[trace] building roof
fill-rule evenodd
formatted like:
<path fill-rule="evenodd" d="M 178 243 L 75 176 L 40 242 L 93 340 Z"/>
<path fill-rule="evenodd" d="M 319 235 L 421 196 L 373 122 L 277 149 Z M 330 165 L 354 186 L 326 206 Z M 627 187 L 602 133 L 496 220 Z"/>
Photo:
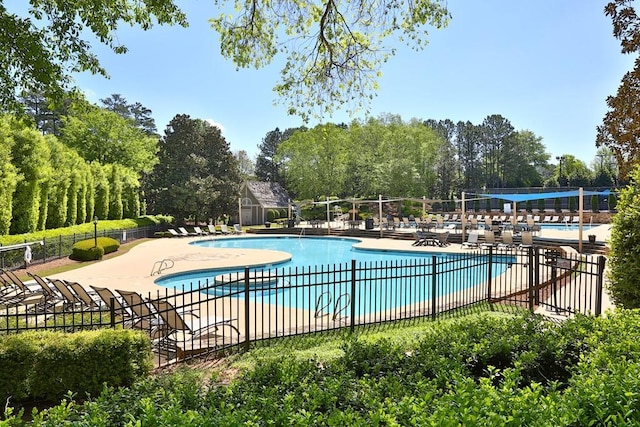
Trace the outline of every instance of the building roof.
<path fill-rule="evenodd" d="M 288 194 L 280 184 L 276 182 L 269 182 L 247 181 L 246 184 L 247 188 L 263 208 L 288 208 L 290 198 Z"/>

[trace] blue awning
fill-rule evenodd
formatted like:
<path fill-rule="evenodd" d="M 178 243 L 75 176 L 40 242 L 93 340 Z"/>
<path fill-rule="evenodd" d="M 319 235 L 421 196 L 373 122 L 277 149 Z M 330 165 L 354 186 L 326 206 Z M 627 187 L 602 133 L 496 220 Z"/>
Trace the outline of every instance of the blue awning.
<path fill-rule="evenodd" d="M 501 199 L 518 203 L 533 200 L 558 198 L 579 196 L 579 190 L 572 190 L 570 191 L 537 193 L 523 193 L 501 194 L 495 193 L 477 194 L 476 196 L 493 199 Z M 607 196 L 611 194 L 611 190 L 605 190 L 601 191 L 582 191 L 583 196 L 589 196 L 594 195 L 603 196 Z"/>

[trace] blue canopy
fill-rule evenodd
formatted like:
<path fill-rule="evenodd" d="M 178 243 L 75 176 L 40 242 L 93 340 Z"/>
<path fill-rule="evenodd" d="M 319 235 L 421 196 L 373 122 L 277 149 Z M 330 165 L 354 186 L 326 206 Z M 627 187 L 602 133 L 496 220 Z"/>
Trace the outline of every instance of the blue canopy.
<path fill-rule="evenodd" d="M 520 194 L 516 193 L 510 194 L 478 194 L 477 196 L 494 199 L 502 199 L 517 203 L 532 200 L 558 198 L 579 196 L 579 190 L 572 190 L 570 191 L 539 193 L 522 193 Z M 611 190 L 605 190 L 601 191 L 582 191 L 583 196 L 589 196 L 594 195 L 603 196 L 607 196 L 611 194 Z"/>

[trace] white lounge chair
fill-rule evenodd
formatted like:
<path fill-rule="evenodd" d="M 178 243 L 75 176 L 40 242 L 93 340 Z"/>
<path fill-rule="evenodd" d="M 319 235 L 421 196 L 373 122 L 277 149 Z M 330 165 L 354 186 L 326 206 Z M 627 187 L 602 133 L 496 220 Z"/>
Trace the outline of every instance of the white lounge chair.
<path fill-rule="evenodd" d="M 195 236 L 198 234 L 194 232 L 189 232 L 183 227 L 178 227 L 178 231 L 184 236 Z"/>
<path fill-rule="evenodd" d="M 180 233 L 178 233 L 175 229 L 171 228 L 169 228 L 168 231 L 173 237 L 184 237 L 184 235 Z"/>
<path fill-rule="evenodd" d="M 471 248 L 477 248 L 479 247 L 478 238 L 478 233 L 469 233 L 467 239 L 467 241 L 462 243 L 462 248 L 468 249 Z"/>
<path fill-rule="evenodd" d="M 244 232 L 241 227 L 240 224 L 234 224 L 233 227 L 233 233 L 236 234 L 243 234 Z"/>
<path fill-rule="evenodd" d="M 231 232 L 228 228 L 226 224 L 222 224 L 220 225 L 221 233 L 226 235 L 231 234 Z"/>
<path fill-rule="evenodd" d="M 204 236 L 209 234 L 208 232 L 201 229 L 202 228 L 198 226 L 194 226 L 194 232 L 198 235 Z"/>
<path fill-rule="evenodd" d="M 209 235 L 210 234 L 214 234 L 212 235 L 218 234 L 221 232 L 217 231 L 215 225 L 211 224 L 208 224 Z"/>

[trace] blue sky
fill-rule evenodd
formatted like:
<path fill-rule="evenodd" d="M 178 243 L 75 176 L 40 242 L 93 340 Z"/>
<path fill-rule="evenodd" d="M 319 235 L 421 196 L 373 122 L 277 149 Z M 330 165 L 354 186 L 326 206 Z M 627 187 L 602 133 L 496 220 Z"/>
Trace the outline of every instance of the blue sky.
<path fill-rule="evenodd" d="M 605 0 L 447 0 L 453 18 L 446 29 L 431 29 L 427 49 L 417 52 L 401 45 L 396 56 L 383 66 L 379 92 L 370 107 L 370 115 L 397 114 L 403 118 L 468 120 L 478 125 L 489 114 L 500 114 L 511 121 L 516 130 L 529 130 L 540 136 L 554 162 L 557 155 L 570 153 L 590 165 L 594 158 L 596 129 L 606 112 L 606 96 L 615 94 L 624 73 L 632 68 L 634 57 L 621 54 L 617 40 L 613 39 L 610 19 L 603 14 Z M 218 37 L 206 20 L 218 14 L 212 1 L 177 1 L 188 17 L 190 28 L 157 26 L 146 32 L 125 27 L 117 31 L 118 41 L 130 48 L 126 55 L 116 55 L 96 44 L 95 50 L 111 79 L 85 74 L 76 76 L 76 83 L 93 102 L 117 92 L 131 102 L 139 102 L 151 109 L 160 133 L 177 113 L 218 123 L 233 151 L 245 150 L 254 158 L 264 135 L 278 126 L 281 130 L 303 124 L 299 118 L 286 115 L 285 104 L 274 105 L 276 94 L 271 90 L 279 78 L 280 60 L 261 70 L 236 70 L 232 63 L 224 60 L 219 53 Z M 322 121 L 339 123 L 365 117 L 363 113 L 353 118 L 340 111 Z"/>

